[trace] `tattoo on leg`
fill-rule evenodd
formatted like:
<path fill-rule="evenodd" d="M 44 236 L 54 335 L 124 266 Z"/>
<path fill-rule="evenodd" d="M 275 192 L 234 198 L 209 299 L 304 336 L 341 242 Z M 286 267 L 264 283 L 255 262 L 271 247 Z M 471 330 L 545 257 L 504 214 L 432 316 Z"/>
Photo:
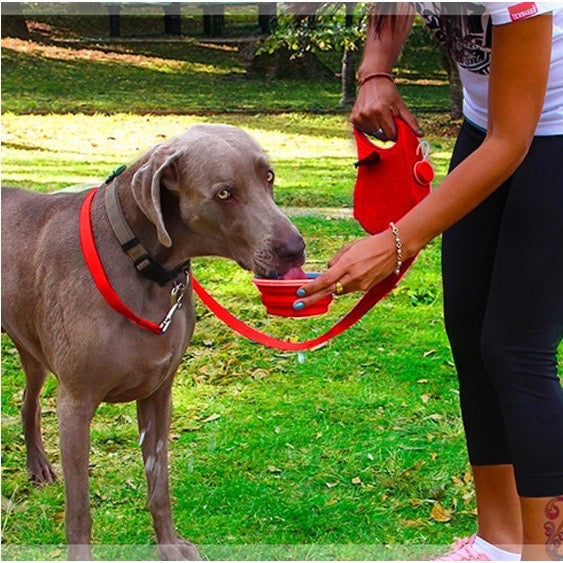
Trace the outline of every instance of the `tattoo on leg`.
<path fill-rule="evenodd" d="M 563 505 L 563 496 L 559 496 L 551 499 L 547 504 L 545 509 L 545 513 L 547 520 L 544 524 L 545 535 L 547 539 L 546 544 L 546 553 L 554 560 L 563 561 L 563 518 L 558 522 L 561 513 L 560 504 Z"/>

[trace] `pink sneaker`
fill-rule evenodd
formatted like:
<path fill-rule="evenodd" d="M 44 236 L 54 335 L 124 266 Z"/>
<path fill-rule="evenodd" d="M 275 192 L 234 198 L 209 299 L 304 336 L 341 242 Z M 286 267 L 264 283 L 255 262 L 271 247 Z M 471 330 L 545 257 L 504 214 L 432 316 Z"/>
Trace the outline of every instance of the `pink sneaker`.
<path fill-rule="evenodd" d="M 476 535 L 474 535 L 469 537 L 461 539 L 458 538 L 452 546 L 451 551 L 433 560 L 436 561 L 490 561 L 491 559 L 485 554 L 477 552 L 473 547 Z"/>

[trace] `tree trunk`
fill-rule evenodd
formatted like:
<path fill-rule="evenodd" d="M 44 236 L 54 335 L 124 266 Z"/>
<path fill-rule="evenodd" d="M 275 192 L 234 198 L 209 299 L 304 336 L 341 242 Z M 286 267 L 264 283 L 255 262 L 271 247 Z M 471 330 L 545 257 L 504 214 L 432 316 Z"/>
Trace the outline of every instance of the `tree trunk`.
<path fill-rule="evenodd" d="M 442 59 L 443 65 L 448 74 L 450 89 L 450 113 L 453 119 L 458 119 L 462 117 L 463 99 L 463 90 L 459 74 L 458 67 L 454 60 L 450 56 L 446 49 L 442 49 Z"/>
<path fill-rule="evenodd" d="M 355 64 L 355 50 L 344 47 L 341 68 L 341 105 L 350 105 L 354 103 L 356 96 L 356 81 L 355 77 L 356 73 Z M 349 27 L 353 26 L 353 11 L 356 3 L 349 2 L 345 4 L 346 8 L 345 25 Z"/>
<path fill-rule="evenodd" d="M 355 51 L 350 49 L 344 48 L 343 59 L 342 57 L 341 80 L 341 94 L 340 105 L 350 105 L 354 103 L 356 98 L 356 81 L 355 77 L 356 73 L 355 68 Z"/>
<path fill-rule="evenodd" d="M 24 39 L 29 39 L 30 35 L 20 2 L 11 2 L 9 7 L 7 6 L 2 8 L 1 25 L 3 37 L 14 37 Z"/>
<path fill-rule="evenodd" d="M 463 89 L 457 65 L 452 61 L 450 73 L 449 72 L 450 80 L 451 113 L 451 114 L 454 119 L 458 119 L 462 117 L 463 111 Z"/>
<path fill-rule="evenodd" d="M 333 78 L 334 74 L 331 70 L 318 59 L 314 53 L 307 52 L 302 55 L 304 56 L 292 58 L 293 53 L 285 48 L 280 48 L 271 54 L 264 53 L 259 55 L 252 54 L 248 57 L 250 61 L 247 67 L 248 76 L 263 77 L 269 80 L 276 79 L 310 79 Z"/>

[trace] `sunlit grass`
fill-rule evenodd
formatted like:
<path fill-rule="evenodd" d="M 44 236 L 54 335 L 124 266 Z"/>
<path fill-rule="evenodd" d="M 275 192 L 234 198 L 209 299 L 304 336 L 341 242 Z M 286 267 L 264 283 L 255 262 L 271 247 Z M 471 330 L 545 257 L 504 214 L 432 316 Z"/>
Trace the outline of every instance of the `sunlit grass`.
<path fill-rule="evenodd" d="M 378 558 L 373 546 L 443 544 L 474 531 L 474 502 L 468 481 L 453 365 L 442 326 L 438 240 L 427 247 L 398 289 L 355 326 L 325 348 L 301 357 L 260 347 L 237 336 L 197 302 L 197 328 L 174 382 L 174 410 L 171 434 L 171 484 L 177 528 L 201 546 L 204 557 L 215 558 Z M 276 198 L 281 205 L 302 208 L 291 216 L 307 242 L 307 269 L 320 270 L 340 247 L 364 233 L 346 214 L 310 209 L 351 207 L 356 154 L 346 113 L 339 110 L 339 81 L 272 81 L 242 78 L 243 65 L 237 48 L 202 43 L 83 45 L 78 50 L 12 42 L 3 44 L 2 183 L 46 192 L 76 184 L 97 184 L 121 163 L 128 163 L 149 148 L 199 122 L 225 122 L 244 128 L 265 148 L 276 170 Z M 90 464 L 95 543 L 106 546 L 106 558 L 153 558 L 151 527 L 133 405 L 102 405 L 93 421 Z M 3 552 L 20 559 L 64 559 L 64 507 L 62 483 L 38 490 L 27 482 L 19 409 L 23 378 L 14 345 L 2 336 L 2 438 Z M 326 316 L 298 321 L 267 316 L 249 274 L 225 259 L 194 259 L 194 274 L 229 310 L 252 325 L 281 338 L 309 339 L 321 333 L 352 307 L 358 296 L 337 298 Z M 426 127 L 437 119 L 435 114 L 422 115 L 421 108 L 447 108 L 447 87 L 436 74 L 426 86 L 418 75 L 400 85 Z M 43 392 L 43 426 L 47 452 L 61 475 L 56 422 L 56 380 L 50 376 Z M 453 139 L 429 134 L 438 179 L 443 176 Z M 449 522 L 436 522 L 430 511 L 439 502 L 451 512 Z M 330 113 L 313 116 L 311 109 Z M 43 546 L 25 552 L 27 545 Z M 111 552 L 115 544 L 127 546 Z"/>
<path fill-rule="evenodd" d="M 356 171 L 354 164 L 356 157 L 350 127 L 345 117 L 339 114 L 318 116 L 303 114 L 236 116 L 143 116 L 120 113 L 109 116 L 100 114 L 92 116 L 76 114 L 35 116 L 6 113 L 3 117 L 3 156 L 2 183 L 43 191 L 50 191 L 82 183 L 95 185 L 101 181 L 120 164 L 131 162 L 152 146 L 180 133 L 193 124 L 223 122 L 243 128 L 251 134 L 269 155 L 276 172 L 276 198 L 281 205 L 316 207 L 350 207 L 352 203 L 352 192 Z M 445 173 L 452 140 L 429 137 L 429 143 L 437 150 L 432 156 L 439 180 Z"/>

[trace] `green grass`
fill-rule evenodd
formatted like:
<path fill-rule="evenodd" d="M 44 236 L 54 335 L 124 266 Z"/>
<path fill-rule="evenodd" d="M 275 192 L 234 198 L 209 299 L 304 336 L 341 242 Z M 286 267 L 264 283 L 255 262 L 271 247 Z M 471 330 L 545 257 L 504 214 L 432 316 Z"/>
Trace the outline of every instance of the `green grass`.
<path fill-rule="evenodd" d="M 236 336 L 198 303 L 196 333 L 176 377 L 171 438 L 171 480 L 175 519 L 180 532 L 202 546 L 203 556 L 213 559 L 411 559 L 474 530 L 474 508 L 457 403 L 455 375 L 442 325 L 438 240 L 428 246 L 399 288 L 357 325 L 329 345 L 303 356 L 265 349 Z M 78 52 L 65 46 L 4 42 L 2 53 L 3 105 L 2 182 L 44 192 L 80 183 L 96 184 L 118 165 L 131 160 L 151 146 L 197 122 L 226 122 L 245 128 L 268 151 L 276 172 L 276 199 L 281 205 L 302 208 L 292 217 L 308 243 L 309 269 L 320 269 L 343 244 L 363 234 L 354 221 L 311 208 L 351 207 L 355 156 L 346 115 L 338 109 L 338 81 L 272 82 L 244 78 L 240 54 L 231 48 L 204 47 L 194 42 L 165 45 L 83 45 Z M 154 553 L 133 404 L 101 406 L 92 425 L 91 486 L 95 541 L 99 559 L 151 559 Z M 4 559 L 65 559 L 63 484 L 38 489 L 28 483 L 19 411 L 23 378 L 15 349 L 7 336 L 2 336 L 2 514 Z M 297 321 L 266 316 L 248 274 L 225 260 L 199 259 L 193 264 L 197 277 L 230 310 L 254 326 L 279 337 L 311 338 L 321 333 L 351 308 L 358 296 L 337 298 L 327 316 Z M 417 109 L 446 107 L 445 86 L 431 69 L 432 85 L 424 86 L 405 60 L 401 88 Z M 56 380 L 49 377 L 42 396 L 44 439 L 50 457 L 60 475 L 56 417 Z M 444 175 L 453 140 L 439 129 L 450 129 L 446 118 L 419 114 L 428 133 L 439 178 Z M 450 512 L 447 521 L 439 522 L 431 510 L 439 504 Z M 325 115 L 310 114 L 316 109 L 331 110 Z"/>
<path fill-rule="evenodd" d="M 198 325 L 192 345 L 188 349 L 174 385 L 174 414 L 172 426 L 171 467 L 176 520 L 179 530 L 204 546 L 203 554 L 211 558 L 220 545 L 304 544 L 321 546 L 351 544 L 365 545 L 447 543 L 452 535 L 471 531 L 473 500 L 462 478 L 467 469 L 458 412 L 455 376 L 441 324 L 440 290 L 437 278 L 438 252 L 436 243 L 426 251 L 400 288 L 357 326 L 322 350 L 307 354 L 302 364 L 296 355 L 266 350 L 237 337 L 198 304 Z M 144 490 L 133 405 L 105 406 L 97 413 L 92 432 L 92 494 L 95 522 L 94 541 L 103 544 L 148 544 L 151 540 L 149 517 L 143 512 Z M 13 349 L 4 339 L 3 435 L 3 494 L 11 502 L 3 537 L 7 545 L 63 543 L 61 484 L 39 490 L 27 484 L 17 411 L 22 381 Z M 197 260 L 196 275 L 231 311 L 258 327 L 280 337 L 308 338 L 322 331 L 353 305 L 354 297 L 340 298 L 326 318 L 294 321 L 265 317 L 248 275 L 224 260 Z M 294 220 L 323 261 L 342 244 L 361 233 L 352 221 L 301 217 Z M 54 380 L 45 390 L 47 450 L 58 464 L 54 407 Z M 453 511 L 451 523 L 436 523 L 430 516 L 435 501 Z M 423 305 L 419 295 L 431 296 Z"/>
<path fill-rule="evenodd" d="M 349 545 L 361 546 L 375 557 L 383 544 L 404 545 L 445 544 L 453 537 L 473 529 L 473 499 L 463 477 L 467 469 L 458 412 L 455 376 L 442 327 L 438 247 L 436 242 L 425 251 L 401 287 L 353 329 L 299 363 L 298 356 L 265 349 L 239 338 L 199 305 L 195 339 L 188 349 L 175 383 L 171 452 L 171 471 L 177 528 L 201 545 L 206 557 L 230 557 L 224 545 L 232 545 L 243 558 L 274 556 L 276 545 L 291 544 L 294 558 L 326 558 Z M 118 164 L 202 118 L 193 116 L 77 115 L 20 116 L 5 113 L 3 181 L 45 192 L 78 182 L 99 180 Z M 354 172 L 354 156 L 346 120 L 341 116 L 292 115 L 228 116 L 227 121 L 246 128 L 268 151 L 277 171 L 277 198 L 285 205 L 350 206 Z M 149 515 L 144 511 L 145 493 L 133 405 L 104 406 L 99 410 L 92 428 L 92 499 L 95 520 L 94 541 L 100 545 L 141 545 L 139 557 L 147 557 L 152 539 Z M 13 345 L 3 338 L 3 494 L 6 500 L 3 537 L 8 549 L 31 544 L 57 545 L 64 542 L 62 485 L 37 489 L 26 483 L 25 458 L 18 413 L 23 382 Z M 357 296 L 338 299 L 327 316 L 314 320 L 293 321 L 265 316 L 248 274 L 225 260 L 201 259 L 195 262 L 196 275 L 231 311 L 253 325 L 278 337 L 313 338 L 351 308 Z M 363 233 L 354 221 L 327 217 L 313 211 L 293 217 L 308 243 L 309 269 L 321 269 L 340 246 Z M 55 380 L 50 378 L 44 394 L 44 421 L 47 449 L 59 471 L 55 411 Z M 451 521 L 439 524 L 430 515 L 436 501 L 451 511 Z M 434 139 L 440 169 L 452 141 Z M 50 558 L 64 558 L 64 549 L 52 547 Z M 20 558 L 37 558 L 37 552 L 23 550 Z M 204 421 L 212 415 L 221 415 L 209 423 Z"/>
<path fill-rule="evenodd" d="M 127 110 L 136 113 L 186 114 L 195 112 L 320 111 L 339 111 L 340 85 L 338 78 L 313 80 L 283 80 L 265 81 L 262 77 L 248 78 L 238 45 L 216 46 L 189 40 L 175 44 L 156 44 L 130 43 L 105 46 L 94 43 L 86 43 L 78 49 L 58 44 L 45 45 L 4 38 L 2 52 L 2 110 L 17 113 L 113 112 Z M 442 74 L 430 83 L 406 79 L 403 88 L 405 100 L 417 110 L 446 110 L 448 106 L 448 88 Z"/>

